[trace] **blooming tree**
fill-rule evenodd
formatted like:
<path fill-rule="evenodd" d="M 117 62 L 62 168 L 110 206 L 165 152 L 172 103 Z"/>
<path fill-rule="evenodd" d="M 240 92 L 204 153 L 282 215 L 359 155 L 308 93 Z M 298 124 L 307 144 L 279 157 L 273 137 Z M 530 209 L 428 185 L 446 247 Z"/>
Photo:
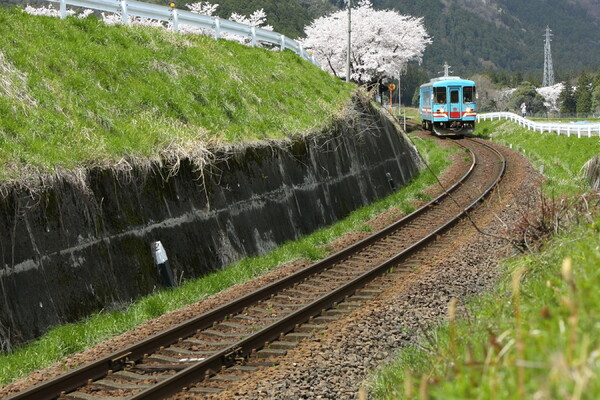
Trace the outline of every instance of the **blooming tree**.
<path fill-rule="evenodd" d="M 212 4 L 207 1 L 201 1 L 196 3 L 186 4 L 186 7 L 193 13 L 202 15 L 211 16 L 215 13 L 219 6 L 219 4 Z M 179 30 L 181 33 L 192 34 L 199 34 L 209 36 L 214 35 L 214 30 L 183 24 L 179 26 Z"/>
<path fill-rule="evenodd" d="M 266 24 L 266 20 L 267 16 L 263 9 L 260 9 L 248 16 L 233 12 L 229 19 L 232 21 L 254 27 L 272 31 L 273 30 L 272 26 Z M 219 6 L 219 4 L 211 4 L 208 0 L 195 3 L 187 4 L 186 6 L 191 12 L 204 15 L 211 16 L 214 14 Z M 214 31 L 206 29 L 182 25 L 179 30 L 184 33 L 192 33 L 208 35 L 213 35 Z M 231 34 L 223 32 L 222 37 L 226 39 L 249 45 L 252 40 L 248 37 Z"/>
<path fill-rule="evenodd" d="M 406 16 L 390 10 L 374 10 L 370 0 L 360 0 L 357 6 L 352 8 L 351 80 L 364 83 L 373 82 L 384 76 L 395 76 L 408 61 L 414 60 L 421 61 L 426 45 L 431 43 L 431 39 L 427 34 L 421 18 Z M 313 23 L 305 28 L 306 38 L 301 41 L 304 48 L 312 51 L 317 61 L 328 68 L 336 76 L 345 77 L 347 46 L 347 11 L 341 10 L 330 15 L 316 19 Z"/>
<path fill-rule="evenodd" d="M 186 7 L 192 12 L 198 14 L 210 16 L 214 15 L 220 4 L 212 4 L 207 1 L 201 1 L 196 3 L 186 4 Z"/>
<path fill-rule="evenodd" d="M 271 31 L 274 29 L 271 25 L 266 24 L 266 20 L 267 16 L 263 9 L 259 9 L 261 10 L 257 10 L 248 17 L 234 12 L 229 19 L 235 22 Z M 251 43 L 251 39 L 247 37 L 243 37 L 236 35 L 227 34 L 223 36 L 229 40 L 233 40 L 247 45 Z"/>
<path fill-rule="evenodd" d="M 564 83 L 557 83 L 556 85 L 538 88 L 535 90 L 545 99 L 544 104 L 550 111 L 554 112 L 558 112 L 560 107 L 559 102 L 559 98 L 560 94 L 564 88 Z"/>

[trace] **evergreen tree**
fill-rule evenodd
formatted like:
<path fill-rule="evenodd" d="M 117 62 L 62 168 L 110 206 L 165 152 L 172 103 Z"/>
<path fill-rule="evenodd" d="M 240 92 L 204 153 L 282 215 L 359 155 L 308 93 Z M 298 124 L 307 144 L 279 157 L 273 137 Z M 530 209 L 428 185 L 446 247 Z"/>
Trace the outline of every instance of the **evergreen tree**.
<path fill-rule="evenodd" d="M 594 113 L 600 113 L 600 85 L 597 85 L 594 89 L 592 93 L 592 101 L 591 99 L 592 106 L 592 110 L 590 110 Z"/>
<path fill-rule="evenodd" d="M 591 113 L 592 104 L 592 100 L 591 81 L 587 74 L 583 71 L 580 75 L 577 83 L 577 87 L 574 92 L 574 96 L 576 104 L 576 111 L 577 115 L 585 115 Z"/>
<path fill-rule="evenodd" d="M 541 113 L 547 113 L 547 108 L 544 104 L 544 98 L 538 93 L 533 85 L 529 82 L 525 81 L 518 87 L 512 95 L 509 104 L 509 109 L 518 110 L 521 103 L 525 103 L 527 106 L 527 111 L 532 114 Z"/>
<path fill-rule="evenodd" d="M 512 87 L 516 87 L 524 83 L 523 80 L 523 76 L 521 72 L 522 71 L 518 71 L 514 73 L 512 79 Z"/>
<path fill-rule="evenodd" d="M 600 87 L 600 69 L 599 69 L 594 78 L 592 82 L 592 85 L 593 89 Z"/>
<path fill-rule="evenodd" d="M 592 82 L 592 107 L 591 111 L 594 113 L 600 113 L 600 70 L 598 70 Z"/>
<path fill-rule="evenodd" d="M 568 79 L 565 83 L 564 87 L 559 96 L 560 112 L 563 114 L 574 114 L 576 111 L 576 104 L 573 92 L 573 88 Z"/>
<path fill-rule="evenodd" d="M 413 95 L 415 92 L 419 92 L 420 86 L 422 84 L 429 81 L 429 77 L 425 71 L 417 65 L 409 63 L 404 74 L 402 75 L 401 80 L 402 90 L 401 94 L 402 98 L 402 104 L 408 105 L 413 103 Z"/>

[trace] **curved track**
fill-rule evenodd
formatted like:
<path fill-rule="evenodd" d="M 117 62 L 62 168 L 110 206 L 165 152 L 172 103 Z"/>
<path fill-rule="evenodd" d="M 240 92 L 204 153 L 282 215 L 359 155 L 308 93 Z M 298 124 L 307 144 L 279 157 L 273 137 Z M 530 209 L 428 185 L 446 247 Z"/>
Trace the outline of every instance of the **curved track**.
<path fill-rule="evenodd" d="M 243 365 L 250 356 L 253 360 L 285 353 L 288 344 L 302 338 L 304 332 L 321 328 L 328 320 L 338 303 L 357 293 L 371 281 L 421 249 L 453 225 L 495 187 L 504 173 L 505 161 L 500 153 L 484 142 L 472 139 L 462 139 L 455 142 L 469 150 L 473 162 L 467 173 L 443 194 L 411 214 L 367 238 L 304 269 L 218 308 L 110 355 L 13 396 L 8 399 L 52 399 L 61 396 L 72 399 L 153 399 L 167 397 L 197 382 L 210 377 L 223 368 L 235 365 L 238 371 L 251 370 L 255 367 Z M 196 389 L 199 393 L 210 391 L 210 387 Z M 383 255 L 386 261 L 376 263 Z"/>

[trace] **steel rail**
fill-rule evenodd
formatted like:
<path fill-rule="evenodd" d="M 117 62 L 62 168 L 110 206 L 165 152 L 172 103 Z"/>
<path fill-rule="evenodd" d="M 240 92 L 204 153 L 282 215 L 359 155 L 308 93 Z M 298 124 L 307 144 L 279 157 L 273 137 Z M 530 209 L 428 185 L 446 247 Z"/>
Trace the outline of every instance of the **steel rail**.
<path fill-rule="evenodd" d="M 90 380 L 95 380 L 106 376 L 110 370 L 121 369 L 126 363 L 139 360 L 145 355 L 156 351 L 162 346 L 167 346 L 193 334 L 198 330 L 205 329 L 211 326 L 214 321 L 221 320 L 230 315 L 241 311 L 249 305 L 268 298 L 272 295 L 332 266 L 391 233 L 414 219 L 457 189 L 471 174 L 477 162 L 475 154 L 470 150 L 472 157 L 471 166 L 461 179 L 436 198 L 400 220 L 353 245 L 334 254 L 302 270 L 281 279 L 266 287 L 257 290 L 167 330 L 158 333 L 142 341 L 123 349 L 31 388 L 8 397 L 7 400 L 46 400 L 55 399 L 63 393 L 77 389 Z M 219 358 L 226 363 L 245 352 L 251 347 L 255 348 L 259 347 L 248 338 L 243 341 L 243 346 L 234 351 L 230 349 L 207 359 L 202 364 L 206 363 L 205 371 L 211 369 L 216 370 L 214 360 Z M 194 369 L 197 378 L 196 366 L 191 366 L 179 373 Z M 285 323 L 289 317 L 285 317 L 280 323 Z M 164 382 L 170 382 L 173 377 Z M 491 146 L 479 143 L 490 148 Z"/>

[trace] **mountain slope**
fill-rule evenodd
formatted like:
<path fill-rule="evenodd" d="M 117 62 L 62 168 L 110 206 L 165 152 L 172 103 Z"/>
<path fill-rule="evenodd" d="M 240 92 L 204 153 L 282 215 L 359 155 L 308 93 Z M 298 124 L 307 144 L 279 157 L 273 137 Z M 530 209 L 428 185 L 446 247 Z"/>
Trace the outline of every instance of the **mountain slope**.
<path fill-rule="evenodd" d="M 577 71 L 584 68 L 596 68 L 600 63 L 600 18 L 596 0 L 572 0 L 568 2 L 561 0 L 489 0 L 485 1 L 465 0 L 374 0 L 375 6 L 383 8 L 393 8 L 403 13 L 424 17 L 425 26 L 434 39 L 433 43 L 426 51 L 423 64 L 431 73 L 437 73 L 444 61 L 449 61 L 457 74 L 469 74 L 485 68 L 496 68 L 511 71 L 531 71 L 541 75 L 543 68 L 544 30 L 548 24 L 553 31 L 554 36 L 552 44 L 553 61 L 556 71 Z"/>

